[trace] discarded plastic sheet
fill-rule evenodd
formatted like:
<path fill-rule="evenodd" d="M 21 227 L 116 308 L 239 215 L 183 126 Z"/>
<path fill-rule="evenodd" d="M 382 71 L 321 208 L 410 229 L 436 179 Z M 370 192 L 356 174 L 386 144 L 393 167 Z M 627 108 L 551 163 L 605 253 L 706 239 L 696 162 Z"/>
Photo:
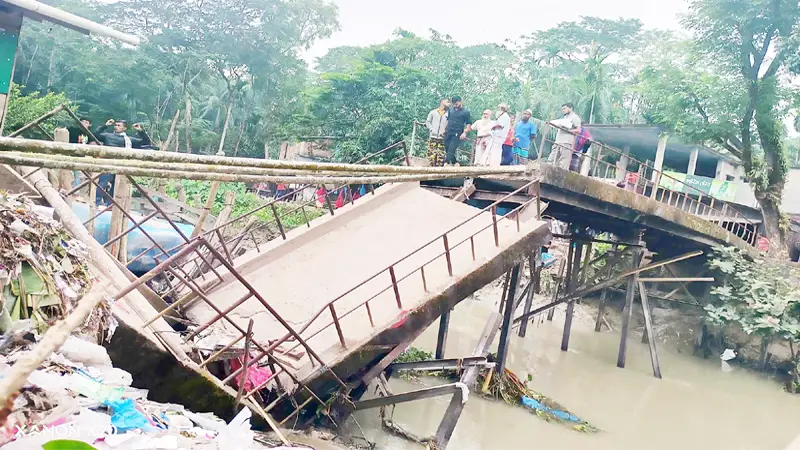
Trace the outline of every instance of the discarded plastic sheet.
<path fill-rule="evenodd" d="M 117 402 L 121 400 L 125 391 L 125 387 L 113 387 L 105 385 L 85 375 L 79 373 L 75 373 L 67 377 L 63 377 L 68 379 L 70 384 L 68 388 L 84 396 L 102 403 L 110 404 L 112 402 Z"/>
<path fill-rule="evenodd" d="M 111 418 L 111 423 L 117 431 L 122 432 L 139 429 L 146 431 L 151 431 L 155 430 L 146 416 L 142 412 L 137 409 L 134 401 L 130 399 L 122 399 L 124 400 L 105 402 L 115 412 Z"/>
<path fill-rule="evenodd" d="M 541 256 L 542 262 L 542 267 L 544 268 L 548 268 L 554 265 L 557 259 L 556 257 L 551 254 L 547 252 L 543 252 Z"/>
<path fill-rule="evenodd" d="M 522 400 L 522 405 L 529 409 L 536 410 L 551 414 L 555 417 L 560 420 L 578 423 L 584 423 L 584 421 L 577 417 L 567 412 L 551 408 L 532 398 L 523 395 Z"/>
<path fill-rule="evenodd" d="M 250 421 L 252 414 L 249 408 L 245 406 L 231 421 L 228 425 L 223 428 L 215 440 L 219 450 L 227 450 L 231 449 L 242 450 L 249 450 L 253 448 L 254 440 L 254 434 L 251 428 Z"/>
<path fill-rule="evenodd" d="M 720 358 L 723 361 L 729 361 L 737 357 L 736 353 L 734 349 L 727 348 L 721 355 Z"/>
<path fill-rule="evenodd" d="M 57 352 L 61 354 L 73 362 L 80 363 L 86 366 L 103 367 L 112 367 L 111 360 L 105 348 L 96 344 L 83 340 L 74 336 L 70 336 Z"/>

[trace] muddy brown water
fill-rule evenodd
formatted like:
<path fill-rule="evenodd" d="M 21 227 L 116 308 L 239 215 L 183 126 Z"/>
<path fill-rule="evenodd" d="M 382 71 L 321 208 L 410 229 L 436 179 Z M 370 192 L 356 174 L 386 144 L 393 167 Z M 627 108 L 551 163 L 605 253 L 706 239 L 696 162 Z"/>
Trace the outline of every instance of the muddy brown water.
<path fill-rule="evenodd" d="M 721 361 L 715 358 L 705 360 L 667 343 L 659 343 L 663 380 L 653 378 L 647 344 L 640 344 L 641 334 L 634 333 L 630 336 L 626 369 L 616 368 L 619 332 L 594 333 L 594 307 L 579 304 L 568 353 L 560 350 L 563 316 L 558 313 L 554 321 L 530 325 L 526 339 L 514 337 L 511 343 L 508 367 L 524 379 L 529 373 L 533 378 L 530 387 L 552 398 L 602 430 L 595 434 L 585 434 L 556 423 L 549 423 L 520 408 L 471 395 L 448 448 L 455 450 L 500 449 L 629 450 L 783 450 L 800 432 L 800 397 L 785 393 L 778 382 L 764 375 L 738 368 L 723 372 Z M 485 295 L 463 301 L 453 312 L 447 350 L 447 357 L 467 356 L 473 351 L 486 319 L 496 303 Z M 433 436 L 450 399 L 441 397 L 397 405 L 394 412 L 395 422 L 418 435 Z M 394 450 L 421 449 L 419 445 L 387 433 L 381 429 L 377 410 L 357 412 L 355 417 L 369 439 L 377 444 L 377 449 Z M 389 381 L 396 393 L 445 382 L 441 379 L 425 377 L 412 382 L 394 378 Z M 435 348 L 437 327 L 434 323 L 413 346 L 431 351 Z M 351 419 L 347 424 L 352 433 L 361 434 Z"/>

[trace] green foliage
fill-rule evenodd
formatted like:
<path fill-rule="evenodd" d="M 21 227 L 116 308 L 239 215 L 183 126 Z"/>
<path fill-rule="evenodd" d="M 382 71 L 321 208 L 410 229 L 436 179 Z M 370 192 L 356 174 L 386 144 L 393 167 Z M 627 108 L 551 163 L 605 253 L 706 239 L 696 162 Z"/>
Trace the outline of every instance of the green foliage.
<path fill-rule="evenodd" d="M 40 117 L 44 114 L 52 110 L 61 104 L 66 104 L 71 107 L 70 102 L 65 94 L 49 92 L 45 94 L 35 91 L 23 94 L 19 85 L 12 84 L 9 96 L 9 106 L 5 120 L 4 131 L 8 134 Z M 56 119 L 54 118 L 41 123 L 42 127 L 49 132 L 52 132 L 56 124 Z"/>
<path fill-rule="evenodd" d="M 788 168 L 783 141 L 785 129 L 782 123 L 788 108 L 796 98 L 796 87 L 782 74 L 787 70 L 800 70 L 796 51 L 800 37 L 800 3 L 789 0 L 693 0 L 683 23 L 692 33 L 692 41 L 665 46 L 663 51 L 649 54 L 639 75 L 640 83 L 637 90 L 643 101 L 644 117 L 693 140 L 717 147 L 741 159 L 764 213 L 764 224 L 769 238 L 781 240 L 778 209 Z"/>
<path fill-rule="evenodd" d="M 765 337 L 778 337 L 792 341 L 800 341 L 800 296 L 797 269 L 771 261 L 761 260 L 749 261 L 743 252 L 732 247 L 719 247 L 714 249 L 708 266 L 719 281 L 711 292 L 715 301 L 705 308 L 712 321 L 721 325 L 737 325 L 748 334 L 755 334 Z"/>
<path fill-rule="evenodd" d="M 412 346 L 407 349 L 400 354 L 394 361 L 400 363 L 414 362 L 429 361 L 434 359 L 432 353 L 422 350 Z"/>
<path fill-rule="evenodd" d="M 232 219 L 254 210 L 266 204 L 267 200 L 252 192 L 247 192 L 245 183 L 221 183 L 212 208 L 212 214 L 218 215 L 224 206 L 225 197 L 227 192 L 232 191 L 236 193 L 231 215 Z M 306 216 L 309 221 L 326 214 L 324 210 L 312 207 L 305 208 L 305 214 L 292 202 L 277 202 L 275 205 L 282 224 L 286 230 L 292 229 L 306 224 Z M 178 197 L 177 192 L 178 182 L 182 183 L 188 204 L 201 209 L 208 197 L 211 183 L 202 181 L 190 180 L 171 181 L 167 186 L 167 195 L 174 198 Z M 263 223 L 273 223 L 275 219 L 271 207 L 261 209 L 252 215 Z M 152 187 L 152 182 L 147 179 L 143 179 L 144 184 Z"/>
<path fill-rule="evenodd" d="M 228 155 L 264 157 L 264 141 L 286 139 L 292 130 L 287 124 L 302 105 L 299 99 L 306 80 L 306 67 L 299 55 L 316 40 L 327 36 L 336 26 L 336 8 L 323 0 L 268 0 L 203 2 L 132 0 L 109 3 L 90 0 L 57 0 L 54 5 L 86 18 L 118 28 L 143 38 L 142 46 L 131 48 L 111 40 L 94 38 L 45 22 L 27 21 L 23 28 L 14 76 L 16 83 L 26 86 L 21 92 L 60 92 L 79 104 L 96 125 L 112 118 L 143 122 L 155 141 L 166 141 L 172 118 L 180 111 L 179 148 L 184 152 L 189 146 L 192 153 L 216 153 L 228 108 L 232 112 L 224 149 Z M 184 120 L 187 97 L 191 105 L 192 117 L 187 141 Z M 175 148 L 176 139 L 172 139 L 170 150 Z"/>

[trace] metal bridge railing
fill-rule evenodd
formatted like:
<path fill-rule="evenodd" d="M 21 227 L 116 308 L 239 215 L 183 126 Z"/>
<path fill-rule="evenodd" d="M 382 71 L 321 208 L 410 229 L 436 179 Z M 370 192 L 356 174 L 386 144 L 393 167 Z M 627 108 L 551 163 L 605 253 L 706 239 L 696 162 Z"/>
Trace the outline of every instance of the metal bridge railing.
<path fill-rule="evenodd" d="M 716 223 L 721 227 L 739 237 L 752 246 L 756 246 L 758 241 L 758 225 L 752 222 L 742 213 L 729 203 L 714 197 L 669 175 L 647 163 L 638 160 L 618 149 L 595 140 L 590 139 L 591 147 L 588 153 L 580 154 L 581 166 L 584 160 L 589 160 L 589 177 L 612 180 L 619 186 L 707 220 Z M 563 152 L 569 152 L 569 158 L 573 157 L 574 144 L 577 137 L 574 132 L 546 122 L 543 127 L 537 160 L 546 164 L 553 160 L 558 161 Z M 612 154 L 629 159 L 626 168 L 621 170 L 618 166 L 603 160 L 603 156 Z M 559 131 L 570 133 L 573 137 L 572 144 L 568 147 L 556 143 L 554 135 Z M 663 186 L 661 180 L 669 180 L 671 185 L 681 187 L 681 192 Z M 630 167 L 639 167 L 635 171 L 627 169 Z M 554 158 L 549 157 L 555 154 Z"/>

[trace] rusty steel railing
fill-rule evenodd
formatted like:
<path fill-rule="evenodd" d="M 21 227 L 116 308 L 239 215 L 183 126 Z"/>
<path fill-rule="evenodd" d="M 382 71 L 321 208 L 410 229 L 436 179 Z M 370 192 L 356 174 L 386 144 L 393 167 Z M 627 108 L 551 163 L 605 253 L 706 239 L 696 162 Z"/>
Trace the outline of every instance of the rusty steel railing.
<path fill-rule="evenodd" d="M 374 321 L 370 302 L 392 289 L 395 305 L 400 312 L 404 309 L 399 283 L 419 273 L 424 291 L 428 293 L 428 285 L 424 269 L 437 260 L 443 258 L 450 278 L 454 275 L 452 252 L 458 247 L 470 242 L 472 261 L 476 261 L 475 238 L 491 228 L 492 244 L 496 247 L 500 246 L 498 225 L 501 220 L 515 220 L 517 232 L 520 232 L 520 212 L 532 203 L 536 202 L 537 219 L 540 219 L 541 209 L 539 193 L 539 180 L 534 180 L 479 211 L 430 241 L 372 275 L 321 307 L 297 332 L 302 335 L 326 313 L 330 313 L 330 321 L 321 324 L 319 328 L 304 337 L 306 343 L 327 329 L 335 328 L 340 345 L 346 349 L 345 331 L 340 321 L 363 307 L 373 329 L 376 325 Z M 382 276 L 390 281 L 383 289 L 342 313 L 336 309 L 336 305 L 362 287 Z M 441 245 L 444 250 L 398 279 L 395 267 L 399 264 L 427 249 L 438 247 Z M 531 199 L 515 208 L 507 214 L 498 219 L 497 214 L 497 206 L 518 193 L 532 188 L 535 194 Z M 491 222 L 457 242 L 451 243 L 448 236 L 465 225 L 487 216 L 491 216 Z M 252 359 L 248 364 L 256 364 L 267 355 L 263 352 Z M 291 351 L 303 344 L 299 342 L 286 351 Z M 239 372 L 235 372 L 230 376 L 234 376 Z"/>
<path fill-rule="evenodd" d="M 258 393 L 269 384 L 274 382 L 277 389 L 275 399 L 263 409 L 266 414 L 287 396 L 296 393 L 298 389 L 302 389 L 308 397 L 306 401 L 297 407 L 294 412 L 281 422 L 282 425 L 312 401 L 316 401 L 321 405 L 326 404 L 310 388 L 302 383 L 283 360 L 290 355 L 295 348 L 300 347 L 316 365 L 322 366 L 336 383 L 342 387 L 346 387 L 345 383 L 327 367 L 326 363 L 298 332 L 294 329 L 246 279 L 238 273 L 231 263 L 201 235 L 162 262 L 155 268 L 133 282 L 118 295 L 118 298 L 150 281 L 161 274 L 168 274 L 174 281 L 173 289 L 185 288 L 190 292 L 145 322 L 143 328 L 174 311 L 188 301 L 199 299 L 217 314 L 205 323 L 188 331 L 183 337 L 185 342 L 191 341 L 217 322 L 223 321 L 227 324 L 226 331 L 235 330 L 237 336 L 220 348 L 209 350 L 211 354 L 206 359 L 198 352 L 199 366 L 210 372 L 209 366 L 244 340 L 250 342 L 251 348 L 260 352 L 260 360 L 266 358 L 265 366 L 269 368 L 271 373 L 263 383 L 250 389 L 243 389 L 243 399 L 263 400 Z M 209 298 L 208 288 L 204 288 L 195 280 L 182 275 L 182 268 L 188 256 L 198 253 L 202 249 L 207 250 L 209 256 L 234 276 L 235 282 L 245 289 L 245 294 L 223 310 Z M 264 343 L 247 333 L 244 326 L 231 318 L 230 313 L 250 299 L 255 299 L 267 313 L 285 329 L 285 335 L 281 338 Z M 247 377 L 239 376 L 243 370 L 240 369 L 222 379 L 223 383 L 232 383 L 235 378 L 238 383 L 247 383 Z M 291 350 L 278 348 L 290 339 L 299 344 Z M 286 376 L 295 385 L 293 389 L 287 388 L 281 381 L 280 376 Z M 247 369 L 254 366 L 250 357 L 244 357 Z"/>
<path fill-rule="evenodd" d="M 150 246 L 125 262 L 128 267 L 154 251 L 158 256 L 152 256 L 155 263 L 168 257 L 191 243 L 190 237 L 183 233 L 170 216 L 160 205 L 156 198 L 164 194 L 156 194 L 141 185 L 131 176 L 124 176 L 132 186 L 132 193 L 146 202 L 154 211 L 139 218 L 121 204 L 98 183 L 100 175 L 83 172 L 85 179 L 67 192 L 66 196 L 70 196 L 90 185 L 94 186 L 104 199 L 111 203 L 107 206 L 102 206 L 83 223 L 85 227 L 99 218 L 102 214 L 110 211 L 119 210 L 131 226 L 126 225 L 114 236 L 109 235 L 108 240 L 104 245 L 107 249 L 116 244 L 134 230 L 139 230 L 150 243 Z M 264 229 L 275 229 L 274 236 L 287 240 L 287 229 L 284 225 L 284 219 L 300 210 L 305 224 L 309 228 L 312 220 L 307 213 L 308 208 L 317 209 L 316 193 L 313 200 L 289 203 L 295 207 L 278 211 L 277 202 L 287 200 L 306 189 L 317 186 L 303 185 L 274 198 L 266 200 L 263 204 L 201 234 L 208 243 L 224 254 L 230 263 L 236 256 L 237 249 L 249 238 L 258 253 L 262 250 L 255 232 Z M 167 249 L 161 244 L 141 226 L 155 218 L 164 219 L 182 241 L 178 244 Z M 205 280 L 207 271 L 213 271 L 221 264 L 217 261 L 214 268 L 208 259 L 209 251 L 204 247 L 195 252 L 194 256 L 186 260 L 183 269 L 184 275 L 190 278 L 200 277 Z M 359 164 L 399 149 L 404 153 L 398 158 L 392 159 L 391 164 L 409 163 L 408 153 L 402 140 L 377 152 L 365 156 L 355 162 Z M 325 186 L 318 186 L 320 190 L 324 190 L 324 201 L 322 206 L 331 215 L 335 215 L 335 208 L 330 199 L 330 194 L 346 187 L 342 185 L 329 189 Z M 271 210 L 273 216 L 268 220 L 262 220 L 258 224 L 254 219 L 256 214 L 265 210 Z M 230 236 L 225 236 L 225 231 L 247 220 L 242 229 Z M 353 195 L 352 189 L 347 189 L 346 203 L 353 204 L 359 198 Z M 369 192 L 374 195 L 374 186 L 369 184 Z"/>
<path fill-rule="evenodd" d="M 591 145 L 590 151 L 585 154 L 579 154 L 581 166 L 584 160 L 590 160 L 589 177 L 612 180 L 623 189 L 627 189 L 717 224 L 752 246 L 756 246 L 758 241 L 758 225 L 749 220 L 746 216 L 728 202 L 719 199 L 669 175 L 645 162 L 640 161 L 618 149 L 589 138 Z M 553 161 L 558 161 L 563 152 L 569 152 L 569 159 L 578 154 L 573 150 L 576 137 L 575 132 L 547 123 L 542 131 L 538 155 L 538 161 L 551 165 Z M 559 144 L 551 137 L 552 131 L 563 131 L 573 135 L 573 143 L 569 148 Z M 614 154 L 629 159 L 626 167 L 620 174 L 619 167 L 602 159 L 603 155 Z M 662 186 L 662 179 L 669 179 L 671 184 L 681 186 L 682 193 Z M 630 166 L 639 166 L 637 171 L 627 170 Z M 544 152 L 548 147 L 550 151 L 545 159 Z"/>

